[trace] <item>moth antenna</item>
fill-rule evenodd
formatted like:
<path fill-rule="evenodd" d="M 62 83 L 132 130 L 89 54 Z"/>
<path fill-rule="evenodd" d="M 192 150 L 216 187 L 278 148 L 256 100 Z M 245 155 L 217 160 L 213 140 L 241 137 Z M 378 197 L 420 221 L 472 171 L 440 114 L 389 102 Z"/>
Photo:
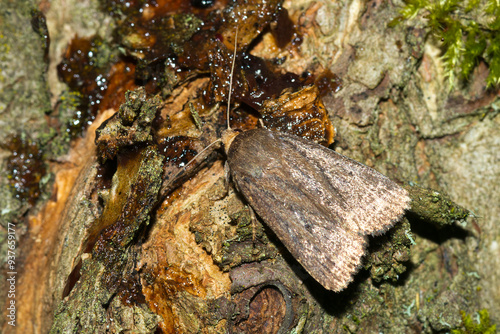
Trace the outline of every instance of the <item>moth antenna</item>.
<path fill-rule="evenodd" d="M 187 167 L 209 148 L 217 143 L 221 142 L 221 139 L 218 139 L 216 140 L 207 146 L 201 151 L 194 156 L 183 168 L 185 171 Z"/>
<path fill-rule="evenodd" d="M 230 122 L 229 120 L 230 108 L 231 97 L 232 91 L 233 78 L 237 49 L 238 28 L 239 27 L 236 27 L 235 36 L 234 50 L 230 75 L 229 90 L 228 96 L 227 111 L 227 128 L 230 129 Z"/>
<path fill-rule="evenodd" d="M 259 118 L 258 121 L 261 127 L 264 128 L 265 128 L 264 122 L 263 122 L 261 118 Z"/>
<path fill-rule="evenodd" d="M 227 110 L 227 124 L 228 130 L 230 130 L 229 115 L 231 98 L 233 78 L 237 49 L 238 27 L 236 27 L 235 36 L 235 40 L 233 56 L 230 75 L 229 91 L 228 95 Z M 219 138 L 207 146 L 201 151 L 183 167 L 184 170 L 194 161 L 207 150 L 215 144 L 223 141 L 223 139 Z"/>

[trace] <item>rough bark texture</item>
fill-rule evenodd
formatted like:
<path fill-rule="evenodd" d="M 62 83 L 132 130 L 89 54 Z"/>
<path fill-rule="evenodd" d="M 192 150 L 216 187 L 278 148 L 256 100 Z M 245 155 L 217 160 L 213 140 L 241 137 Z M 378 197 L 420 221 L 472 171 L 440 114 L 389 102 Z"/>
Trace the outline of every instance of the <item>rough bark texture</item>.
<path fill-rule="evenodd" d="M 83 137 L 72 142 L 67 154 L 62 155 L 64 138 L 53 129 L 54 118 L 43 115 L 55 107 L 65 87 L 58 81 L 55 66 L 72 34 L 109 36 L 111 19 L 98 11 L 96 1 L 7 2 L 0 23 L 2 27 L 1 141 L 7 142 L 10 134 L 24 131 L 50 150 L 45 156 L 49 178 L 42 179 L 43 193 L 34 207 L 16 198 L 11 191 L 7 162 L 12 152 L 2 147 L 0 250 L 7 255 L 9 223 L 15 223 L 15 268 L 0 272 L 0 292 L 9 290 L 8 272 L 17 271 L 15 285 L 16 327 L 9 326 L 5 311 L 13 298 L 2 292 L 1 333 L 74 333 L 115 332 L 215 333 L 234 332 L 250 333 L 435 332 L 460 327 L 462 310 L 471 315 L 486 307 L 494 323 L 500 323 L 500 219 L 500 160 L 500 124 L 498 91 L 484 89 L 486 66 L 480 63 L 468 85 L 450 91 L 440 65 L 439 50 L 427 41 L 423 21 L 415 20 L 390 28 L 385 24 L 397 14 L 398 5 L 383 1 L 356 1 L 340 2 L 287 1 L 284 5 L 304 36 L 300 48 L 273 49 L 270 34 L 264 34 L 251 53 L 266 58 L 289 56 L 282 68 L 298 74 L 323 66 L 342 79 L 342 88 L 325 96 L 322 100 L 337 131 L 335 150 L 368 165 L 395 180 L 437 189 L 437 193 L 413 191 L 415 200 L 429 204 L 414 210 L 386 235 L 372 239 L 364 267 L 347 290 L 337 294 L 325 290 L 306 273 L 265 225 L 253 220 L 246 204 L 232 184 L 226 183 L 222 157 L 201 168 L 187 181 L 160 185 L 162 162 L 154 146 L 118 157 L 112 190 L 102 191 L 94 139 L 96 128 L 118 110 L 112 109 L 100 113 Z M 187 87 L 178 88 L 164 103 L 161 116 L 169 117 L 173 125 L 168 131 L 182 136 L 201 136 L 184 106 L 202 82 L 196 80 Z M 43 40 L 31 29 L 32 9 L 42 10 L 46 17 L 51 40 L 47 69 L 44 60 Z M 453 221 L 456 208 L 451 200 L 475 213 L 462 227 Z M 214 115 L 206 117 L 204 131 L 211 128 Z"/>

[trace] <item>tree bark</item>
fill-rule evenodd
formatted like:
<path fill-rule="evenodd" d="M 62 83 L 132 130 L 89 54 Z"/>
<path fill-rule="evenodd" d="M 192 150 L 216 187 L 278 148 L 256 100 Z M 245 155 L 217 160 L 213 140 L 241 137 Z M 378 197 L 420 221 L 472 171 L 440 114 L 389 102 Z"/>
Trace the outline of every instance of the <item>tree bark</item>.
<path fill-rule="evenodd" d="M 266 59 L 286 58 L 280 68 L 301 75 L 307 71 L 317 76 L 327 70 L 338 76 L 337 86 L 322 99 L 337 134 L 332 148 L 406 185 L 415 200 L 411 211 L 385 235 L 371 238 L 363 267 L 346 290 L 336 293 L 326 290 L 308 275 L 267 226 L 255 217 L 224 171 L 224 155 L 212 150 L 205 153 L 204 163 L 176 169 L 151 141 L 152 118 L 147 116 L 146 104 L 171 123 L 157 131 L 161 136 L 189 138 L 184 146 L 198 150 L 217 138 L 222 110 L 200 110 L 203 126 L 196 126 L 188 103 L 202 98 L 199 92 L 213 77 L 189 78 L 156 103 L 153 96 L 132 97 L 126 101 L 124 90 L 136 87 L 132 79 L 112 88 L 121 102 L 141 101 L 128 131 L 105 132 L 103 122 L 117 120 L 118 107 L 102 109 L 81 138 L 72 141 L 66 154 L 61 155 L 61 123 L 54 121 L 66 88 L 57 78 L 56 67 L 73 31 L 88 36 L 96 33 L 110 39 L 109 17 L 98 10 L 98 3 L 27 2 L 2 16 L 18 15 L 25 30 L 34 14 L 28 10 L 34 6 L 46 15 L 51 42 L 48 67 L 44 66 L 44 47 L 30 28 L 22 34 L 28 41 L 20 44 L 12 37 L 17 29 L 7 29 L 8 45 L 17 47 L 19 58 L 11 50 L 2 61 L 9 68 L 24 68 L 24 74 L 12 75 L 2 83 L 4 106 L 0 118 L 6 125 L 1 141 L 8 142 L 11 134 L 26 132 L 46 150 L 45 162 L 50 180 L 34 206 L 14 196 L 7 166 L 12 153 L 8 146 L 2 147 L 2 253 L 7 254 L 10 223 L 15 223 L 15 268 L 1 271 L 2 292 L 13 288 L 7 279 L 15 272 L 15 298 L 2 293 L 3 311 L 15 300 L 15 328 L 4 315 L 0 322 L 1 333 L 89 333 L 133 331 L 139 333 L 263 333 L 424 332 L 450 331 L 462 325 L 461 310 L 470 315 L 486 307 L 494 323 L 500 320 L 500 278 L 498 253 L 500 205 L 500 186 L 498 90 L 485 88 L 486 65 L 480 62 L 469 82 L 450 91 L 443 73 L 439 51 L 428 38 L 422 17 L 389 28 L 387 23 L 398 14 L 398 4 L 373 0 L 345 2 L 284 2 L 301 42 L 279 49 L 267 29 L 256 41 L 248 40 L 252 55 Z M 254 114 L 234 122 L 246 126 L 257 122 Z M 18 96 L 31 96 L 31 99 L 15 99 L 16 94 L 6 94 L 14 85 Z M 455 202 L 475 213 L 463 220 L 464 211 Z M 98 149 L 95 140 L 98 127 L 101 145 Z M 128 141 L 140 145 L 129 151 Z M 15 23 L 6 20 L 2 23 L 6 28 Z M 82 18 L 80 6 L 88 6 Z"/>

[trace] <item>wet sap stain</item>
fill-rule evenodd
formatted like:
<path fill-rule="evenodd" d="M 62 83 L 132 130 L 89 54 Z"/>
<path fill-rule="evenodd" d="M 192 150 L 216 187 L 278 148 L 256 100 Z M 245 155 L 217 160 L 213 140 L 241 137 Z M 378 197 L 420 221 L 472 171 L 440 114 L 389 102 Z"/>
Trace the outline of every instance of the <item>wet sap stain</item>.
<path fill-rule="evenodd" d="M 42 178 L 47 174 L 47 167 L 44 161 L 44 154 L 39 142 L 32 140 L 28 134 L 24 134 L 14 135 L 7 139 L 7 142 L 1 144 L 2 148 L 11 152 L 6 164 L 7 170 L 7 179 L 15 194 L 16 198 L 29 203 L 33 206 L 41 194 L 41 184 Z"/>

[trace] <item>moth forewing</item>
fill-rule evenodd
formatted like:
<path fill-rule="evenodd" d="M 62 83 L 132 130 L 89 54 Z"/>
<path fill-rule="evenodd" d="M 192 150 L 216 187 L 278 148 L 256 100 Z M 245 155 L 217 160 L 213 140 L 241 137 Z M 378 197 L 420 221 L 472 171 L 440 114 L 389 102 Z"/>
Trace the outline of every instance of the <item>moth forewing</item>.
<path fill-rule="evenodd" d="M 406 191 L 388 178 L 372 169 L 322 146 L 295 136 L 262 129 L 254 129 L 237 135 L 231 134 L 225 142 L 228 162 L 232 177 L 238 188 L 255 211 L 276 234 L 291 253 L 317 281 L 330 290 L 339 291 L 345 288 L 360 265 L 366 243 L 364 235 L 378 233 L 386 230 L 398 220 L 408 206 L 410 200 Z"/>

